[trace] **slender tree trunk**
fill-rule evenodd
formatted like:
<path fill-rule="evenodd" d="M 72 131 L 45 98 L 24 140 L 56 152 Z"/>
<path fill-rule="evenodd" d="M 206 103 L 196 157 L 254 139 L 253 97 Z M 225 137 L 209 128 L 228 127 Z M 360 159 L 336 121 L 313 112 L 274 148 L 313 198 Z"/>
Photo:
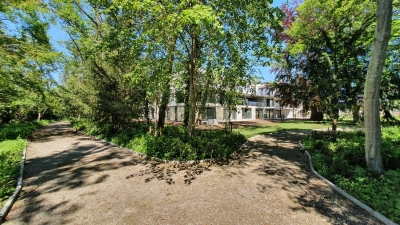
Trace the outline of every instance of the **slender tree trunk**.
<path fill-rule="evenodd" d="M 208 60 L 205 74 L 203 74 L 203 81 L 206 80 L 206 82 L 203 87 L 202 86 L 203 91 L 201 95 L 201 102 L 200 107 L 198 111 L 198 117 L 197 115 L 198 121 L 201 117 L 202 119 L 202 114 L 204 113 L 205 107 L 209 94 L 209 89 L 211 85 L 212 78 L 211 71 L 211 60 L 210 60 L 213 50 L 213 48 L 210 48 L 209 53 L 209 60 Z M 201 119 L 199 123 L 200 125 L 201 121 Z"/>
<path fill-rule="evenodd" d="M 190 48 L 191 46 L 189 57 L 189 80 L 190 84 L 189 91 L 189 106 L 188 135 L 190 138 L 194 138 L 195 132 L 195 126 L 196 104 L 196 80 L 197 82 L 196 75 L 196 64 L 197 54 L 198 42 L 197 38 L 195 34 L 192 35 Z"/>
<path fill-rule="evenodd" d="M 185 126 L 187 127 L 188 126 L 189 118 L 189 98 L 190 82 L 188 77 L 186 80 L 186 87 L 184 95 L 184 104 L 185 102 L 184 109 L 184 121 L 183 121 Z"/>
<path fill-rule="evenodd" d="M 366 138 L 365 145 L 365 155 L 367 166 L 370 169 L 380 174 L 384 171 L 381 153 L 381 145 L 382 141 L 381 136 L 380 111 L 380 86 L 383 69 L 386 56 L 386 52 L 391 30 L 392 10 L 392 0 L 377 0 L 376 29 L 375 28 L 374 40 L 369 63 L 364 89 L 364 101 L 365 123 L 365 134 Z"/>
<path fill-rule="evenodd" d="M 149 103 L 147 99 L 145 100 L 144 111 L 144 116 L 146 121 L 149 126 L 151 121 L 151 120 L 149 116 L 150 112 Z"/>
<path fill-rule="evenodd" d="M 41 118 L 44 114 L 46 112 L 47 108 L 41 113 L 39 110 L 38 115 L 37 121 L 40 122 Z"/>
<path fill-rule="evenodd" d="M 333 99 L 333 103 L 335 106 L 332 110 L 332 119 L 333 117 L 332 124 L 332 129 L 331 140 L 334 142 L 336 142 L 336 136 L 337 138 L 336 132 L 337 134 L 337 128 L 339 116 L 339 108 L 337 107 L 338 101 L 336 98 L 334 101 Z"/>
<path fill-rule="evenodd" d="M 322 121 L 323 119 L 323 112 L 319 111 L 318 111 L 317 107 L 313 106 L 312 108 L 311 106 L 311 111 L 310 120 L 313 121 Z"/>
<path fill-rule="evenodd" d="M 354 106 L 352 110 L 353 123 L 355 124 L 359 123 L 360 119 L 360 112 L 359 114 L 360 106 L 358 105 L 356 106 Z"/>
<path fill-rule="evenodd" d="M 158 121 L 157 126 L 158 132 L 161 136 L 162 135 L 162 131 L 164 127 L 165 123 L 166 112 L 170 96 L 170 83 L 170 79 L 165 83 L 168 84 L 164 86 L 164 89 L 162 95 L 161 103 L 159 109 Z M 172 40 L 172 46 L 170 50 L 169 49 L 168 62 L 168 73 L 172 79 L 173 68 L 174 54 L 176 44 L 176 40 L 175 36 Z"/>

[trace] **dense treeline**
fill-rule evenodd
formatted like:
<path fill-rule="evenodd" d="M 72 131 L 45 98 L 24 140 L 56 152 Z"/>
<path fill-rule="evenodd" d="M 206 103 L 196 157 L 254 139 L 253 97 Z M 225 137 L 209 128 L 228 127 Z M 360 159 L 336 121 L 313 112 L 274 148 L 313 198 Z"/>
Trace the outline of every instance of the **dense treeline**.
<path fill-rule="evenodd" d="M 282 105 L 301 106 L 312 111 L 312 119 L 321 120 L 325 114 L 332 123 L 332 131 L 336 130 L 340 110 L 351 111 L 355 123 L 362 119 L 360 112 L 367 108 L 363 104 L 365 84 L 372 47 L 376 40 L 373 35 L 379 18 L 379 5 L 386 5 L 381 1 L 373 2 L 364 0 L 328 1 L 309 0 L 286 3 L 280 9 L 272 6 L 270 1 L 208 1 L 196 0 L 178 1 L 128 0 L 106 1 L 89 0 L 11 1 L 0 2 L 0 75 L 0 123 L 7 123 L 13 120 L 26 120 L 68 117 L 79 118 L 83 117 L 113 133 L 129 127 L 132 121 L 144 120 L 154 136 L 162 136 L 168 103 L 173 96 L 179 94 L 185 105 L 184 122 L 188 138 L 195 139 L 195 118 L 201 116 L 207 102 L 216 102 L 233 111 L 240 102 L 241 94 L 236 91 L 237 86 L 243 86 L 254 81 L 254 66 L 273 64 Z M 373 82 L 380 91 L 380 106 L 387 120 L 394 120 L 389 111 L 398 107 L 399 91 L 399 0 L 388 2 L 385 13 L 393 11 L 392 26 L 383 78 Z M 68 52 L 65 56 L 54 50 L 49 41 L 48 30 L 51 24 L 61 27 L 70 38 L 64 43 Z M 60 72 L 60 84 L 56 83 L 52 77 Z"/>
<path fill-rule="evenodd" d="M 278 34 L 283 45 L 274 68 L 276 74 L 277 86 L 280 90 L 282 104 L 288 105 L 297 105 L 301 103 L 312 111 L 311 120 L 322 120 L 324 115 L 333 123 L 332 129 L 335 130 L 339 116 L 339 110 L 350 112 L 353 116 L 353 122 L 358 123 L 362 118 L 364 87 L 376 24 L 376 2 L 360 0 L 340 1 L 327 1 L 305 0 L 304 2 L 294 1 L 284 4 L 282 8 L 286 15 L 283 21 L 284 31 Z M 393 6 L 392 31 L 390 37 L 387 59 L 383 75 L 381 92 L 382 108 L 387 114 L 386 118 L 394 118 L 389 115 L 389 111 L 398 108 L 399 91 L 399 61 L 398 46 L 400 42 L 399 27 L 399 1 L 394 1 Z"/>
<path fill-rule="evenodd" d="M 271 43 L 276 42 L 272 35 L 273 30 L 279 30 L 282 11 L 267 2 L 251 1 L 244 2 L 220 1 L 116 1 L 112 2 L 96 1 L 50 1 L 49 6 L 69 35 L 71 39 L 67 46 L 72 56 L 68 62 L 63 74 L 63 85 L 67 110 L 73 116 L 81 115 L 93 121 L 110 124 L 116 129 L 121 128 L 134 119 L 145 118 L 148 123 L 153 116 L 156 120 L 156 128 L 160 134 L 164 125 L 167 105 L 171 96 L 171 86 L 185 96 L 185 120 L 189 137 L 194 137 L 194 126 L 196 113 L 201 112 L 207 100 L 218 91 L 220 97 L 214 101 L 231 108 L 236 104 L 238 95 L 235 90 L 236 86 L 251 82 L 253 66 L 269 55 L 272 49 Z"/>
<path fill-rule="evenodd" d="M 44 19 L 46 12 L 46 8 L 44 4 L 35 4 L 29 1 L 1 1 L 0 6 L 0 118 L 1 123 L 7 123 L 13 120 L 24 120 L 41 119 L 43 115 L 48 118 L 53 117 L 60 113 L 61 109 L 58 100 L 56 91 L 54 88 L 56 84 L 51 74 L 57 69 L 57 65 L 60 60 L 60 54 L 53 50 L 47 32 L 49 25 Z"/>

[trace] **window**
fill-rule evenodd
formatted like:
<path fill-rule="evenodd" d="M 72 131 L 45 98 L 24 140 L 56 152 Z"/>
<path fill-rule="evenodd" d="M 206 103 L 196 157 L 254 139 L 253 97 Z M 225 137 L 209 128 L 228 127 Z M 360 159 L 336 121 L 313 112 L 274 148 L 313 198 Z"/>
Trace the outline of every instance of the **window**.
<path fill-rule="evenodd" d="M 224 108 L 223 117 L 224 120 L 228 120 L 229 118 L 228 119 L 229 114 L 229 110 L 228 108 Z M 231 113 L 231 119 L 236 119 L 237 110 L 236 112 L 236 110 L 232 110 Z"/>
<path fill-rule="evenodd" d="M 262 119 L 264 117 L 263 114 L 263 109 L 256 109 L 256 119 Z"/>
<path fill-rule="evenodd" d="M 251 112 L 251 108 L 242 108 L 242 119 L 252 119 Z"/>
<path fill-rule="evenodd" d="M 216 108 L 206 108 L 203 114 L 204 116 L 204 118 L 205 120 L 210 119 L 216 119 Z"/>
<path fill-rule="evenodd" d="M 263 88 L 259 88 L 258 91 L 258 95 L 260 96 L 264 96 L 265 94 L 265 92 Z"/>

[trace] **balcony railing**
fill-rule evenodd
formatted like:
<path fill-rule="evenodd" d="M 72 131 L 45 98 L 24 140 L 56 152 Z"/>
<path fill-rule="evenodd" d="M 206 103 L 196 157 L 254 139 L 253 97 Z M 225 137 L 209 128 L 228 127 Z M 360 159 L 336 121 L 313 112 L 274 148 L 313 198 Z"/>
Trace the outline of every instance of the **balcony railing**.
<path fill-rule="evenodd" d="M 260 102 L 248 101 L 248 106 L 252 106 L 265 107 L 265 103 L 264 102 Z"/>

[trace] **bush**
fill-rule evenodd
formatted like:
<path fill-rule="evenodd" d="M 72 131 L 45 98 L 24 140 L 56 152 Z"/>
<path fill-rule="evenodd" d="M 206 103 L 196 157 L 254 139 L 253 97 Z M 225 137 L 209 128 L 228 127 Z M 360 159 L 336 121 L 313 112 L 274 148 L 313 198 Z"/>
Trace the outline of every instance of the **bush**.
<path fill-rule="evenodd" d="M 38 128 L 51 122 L 48 120 L 42 120 L 39 122 L 29 122 L 23 121 L 25 122 L 20 122 L 18 121 L 0 125 L 0 141 L 9 140 L 14 140 L 18 138 L 19 137 L 25 138 L 31 133 Z"/>
<path fill-rule="evenodd" d="M 123 129 L 118 129 L 115 133 L 108 124 L 100 126 L 82 119 L 81 121 L 73 121 L 73 125 L 79 130 L 82 130 L 89 134 L 104 138 L 116 144 L 127 147 L 134 150 L 145 154 L 149 157 L 155 157 L 167 160 L 198 160 L 212 158 L 227 158 L 241 146 L 247 140 L 244 136 L 238 133 L 229 133 L 223 130 L 209 131 L 196 131 L 196 135 L 194 139 L 187 138 L 187 129 L 183 126 L 172 126 L 166 125 L 161 136 L 156 136 L 148 133 L 149 129 L 148 125 L 144 123 L 135 123 L 129 124 Z"/>
<path fill-rule="evenodd" d="M 386 172 L 380 176 L 371 171 L 366 168 L 364 143 L 365 141 L 365 135 L 363 131 L 351 132 L 337 132 L 337 142 L 330 142 L 330 133 L 324 132 L 313 133 L 307 137 L 302 141 L 305 147 L 312 156 L 315 169 L 323 176 L 335 183 L 341 188 L 357 198 L 377 211 L 385 215 L 398 224 L 400 221 L 400 165 L 397 163 L 400 162 L 400 131 L 397 126 L 383 129 L 382 136 L 382 156 Z"/>

